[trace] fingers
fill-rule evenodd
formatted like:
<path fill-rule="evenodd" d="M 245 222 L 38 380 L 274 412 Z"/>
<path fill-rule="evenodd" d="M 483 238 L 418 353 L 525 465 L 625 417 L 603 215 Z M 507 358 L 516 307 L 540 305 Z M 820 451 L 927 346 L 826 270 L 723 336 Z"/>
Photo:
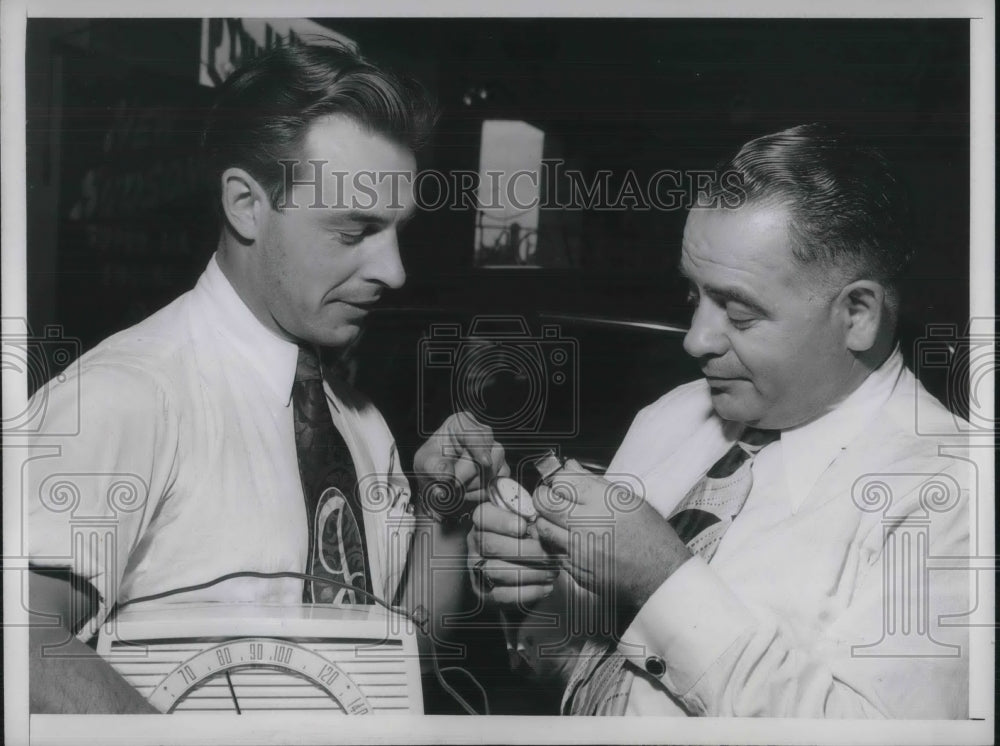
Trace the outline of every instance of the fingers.
<path fill-rule="evenodd" d="M 616 474 L 612 480 L 596 475 L 582 467 L 577 461 L 571 459 L 566 462 L 565 467 L 554 474 L 548 482 L 540 484 L 532 496 L 537 512 L 559 526 L 566 527 L 572 517 L 590 520 L 602 517 L 614 522 L 624 514 L 633 512 L 644 503 L 644 491 L 641 481 L 636 478 Z"/>
<path fill-rule="evenodd" d="M 479 422 L 468 412 L 459 412 L 448 417 L 438 430 L 431 436 L 431 440 L 438 440 L 441 448 L 441 454 L 445 456 L 456 456 L 464 450 L 468 452 L 479 463 L 484 467 L 490 465 L 492 448 L 496 441 L 491 428 Z"/>
<path fill-rule="evenodd" d="M 488 532 L 483 532 L 472 530 L 468 536 L 469 553 L 490 559 L 501 559 L 522 566 L 549 568 L 556 566 L 559 562 L 547 553 L 538 540 L 533 538 L 516 538 Z"/>
<path fill-rule="evenodd" d="M 530 538 L 518 539 L 493 533 L 472 531 L 468 536 L 469 550 L 480 556 L 492 559 L 502 559 L 526 566 L 530 565 L 546 567 L 556 563 L 542 547 L 539 541 Z"/>
<path fill-rule="evenodd" d="M 567 555 L 570 541 L 570 532 L 565 528 L 543 517 L 539 517 L 535 524 L 535 529 L 538 534 L 539 540 L 544 549 L 552 555 L 565 557 Z"/>
<path fill-rule="evenodd" d="M 547 519 L 551 522 L 561 526 L 565 526 L 575 508 L 580 502 L 576 489 L 573 483 L 563 477 L 555 477 L 549 485 L 543 483 L 538 485 L 532 497 L 538 515 Z"/>
<path fill-rule="evenodd" d="M 490 480 L 498 476 L 507 476 L 511 473 L 506 461 L 505 448 L 494 438 L 492 428 L 476 423 L 477 427 L 460 430 L 454 434 L 456 448 L 452 453 L 455 463 L 456 476 L 465 484 L 470 485 L 473 489 L 482 487 Z"/>
<path fill-rule="evenodd" d="M 469 562 L 473 577 L 473 587 L 479 595 L 494 603 L 504 605 L 530 605 L 551 594 L 560 569 L 559 564 L 547 554 L 534 534 L 534 528 L 519 516 L 489 503 L 482 503 L 473 513 L 473 528 L 467 536 Z"/>
<path fill-rule="evenodd" d="M 507 586 L 495 586 L 490 588 L 484 579 L 483 584 L 472 583 L 476 592 L 491 603 L 503 606 L 516 606 L 524 608 L 532 605 L 551 595 L 554 589 L 554 584 Z"/>
<path fill-rule="evenodd" d="M 499 442 L 494 442 L 490 450 L 489 457 L 489 467 L 490 473 L 494 476 L 509 476 L 510 470 L 506 460 L 506 455 L 503 447 Z"/>
<path fill-rule="evenodd" d="M 472 533 L 488 532 L 516 538 L 527 536 L 528 524 L 526 520 L 517 514 L 489 503 L 483 503 L 476 508 L 472 515 L 474 529 Z"/>
<path fill-rule="evenodd" d="M 558 576 L 560 571 L 558 567 L 543 568 L 525 566 L 499 559 L 489 558 L 482 558 L 486 560 L 479 566 L 479 572 L 490 579 L 488 585 L 503 587 L 510 587 L 526 585 L 552 585 Z"/>
<path fill-rule="evenodd" d="M 415 470 L 423 483 L 455 481 L 465 492 L 465 499 L 479 501 L 486 498 L 484 490 L 494 477 L 510 475 L 503 446 L 495 440 L 492 429 L 480 423 L 471 415 L 466 412 L 460 412 L 449 417 L 444 423 L 419 449 L 414 460 Z"/>
<path fill-rule="evenodd" d="M 541 545 L 534 530 L 524 519 L 517 515 L 488 503 L 482 503 L 473 513 L 473 527 L 467 538 L 470 553 L 492 559 L 503 559 L 522 566 L 543 567 L 551 568 L 557 564 Z"/>
<path fill-rule="evenodd" d="M 472 586 L 477 594 L 495 604 L 508 605 L 529 605 L 552 594 L 559 572 L 558 568 L 531 568 L 497 559 L 482 558 L 475 554 L 469 554 L 469 563 L 472 579 Z"/>
<path fill-rule="evenodd" d="M 482 488 L 485 482 L 488 482 L 491 477 L 485 473 L 486 467 L 473 460 L 468 454 L 463 453 L 453 459 L 449 464 L 456 479 L 468 490 L 473 490 Z"/>
<path fill-rule="evenodd" d="M 484 466 L 490 465 L 490 451 L 495 442 L 492 428 L 479 422 L 474 416 L 467 412 L 463 411 L 452 415 L 445 422 L 442 428 L 448 432 L 451 440 L 475 455 L 477 461 Z"/>

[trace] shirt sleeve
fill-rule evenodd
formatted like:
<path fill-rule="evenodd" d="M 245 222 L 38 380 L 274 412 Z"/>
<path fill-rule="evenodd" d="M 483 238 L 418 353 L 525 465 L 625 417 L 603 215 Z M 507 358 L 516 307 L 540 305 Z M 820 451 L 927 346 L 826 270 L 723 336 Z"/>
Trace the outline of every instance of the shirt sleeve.
<path fill-rule="evenodd" d="M 30 563 L 36 567 L 65 568 L 92 585 L 99 596 L 98 611 L 77 635 L 84 640 L 96 633 L 116 599 L 129 556 L 145 530 L 160 500 L 167 494 L 173 476 L 177 442 L 175 417 L 171 414 L 163 388 L 147 373 L 128 365 L 95 364 L 42 388 L 32 399 L 45 409 L 42 424 L 32 443 L 40 455 L 31 458 L 24 467 L 24 493 Z"/>
<path fill-rule="evenodd" d="M 664 688 L 695 715 L 734 716 L 880 718 L 959 718 L 968 715 L 968 635 L 960 623 L 949 627 L 944 615 L 965 613 L 968 607 L 968 576 L 963 573 L 916 571 L 897 577 L 907 526 L 930 517 L 928 557 L 959 557 L 968 556 L 968 514 L 965 503 L 944 513 L 927 513 L 914 498 L 911 513 L 889 528 L 877 522 L 857 548 L 862 554 L 870 546 L 867 571 L 860 575 L 849 604 L 840 616 L 822 627 L 780 618 L 769 609 L 747 606 L 704 560 L 696 556 L 680 567 L 647 601 L 621 639 L 620 650 L 638 667 L 639 675 Z"/>

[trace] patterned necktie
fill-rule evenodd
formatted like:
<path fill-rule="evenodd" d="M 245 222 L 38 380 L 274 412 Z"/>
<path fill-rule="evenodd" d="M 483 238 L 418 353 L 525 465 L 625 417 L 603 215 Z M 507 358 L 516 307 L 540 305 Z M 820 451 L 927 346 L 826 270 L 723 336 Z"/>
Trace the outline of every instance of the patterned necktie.
<path fill-rule="evenodd" d="M 338 581 L 341 585 L 305 581 L 303 591 L 303 602 L 344 603 L 371 603 L 364 595 L 355 592 L 349 586 L 371 592 L 371 581 L 368 570 L 368 555 L 356 471 L 346 442 L 334 424 L 323 387 L 323 378 L 319 360 L 314 350 L 300 346 L 292 394 L 296 448 L 308 522 L 308 558 L 305 572 Z"/>
<path fill-rule="evenodd" d="M 747 429 L 738 441 L 708 471 L 691 489 L 668 519 L 690 551 L 709 562 L 714 555 L 724 534 L 743 507 L 753 484 L 751 467 L 752 459 L 762 448 L 780 437 L 780 431 Z M 570 694 L 566 704 L 571 715 L 624 715 L 634 675 L 626 665 L 627 659 L 613 645 L 587 640 L 581 652 L 581 659 L 572 674 L 567 687 Z"/>

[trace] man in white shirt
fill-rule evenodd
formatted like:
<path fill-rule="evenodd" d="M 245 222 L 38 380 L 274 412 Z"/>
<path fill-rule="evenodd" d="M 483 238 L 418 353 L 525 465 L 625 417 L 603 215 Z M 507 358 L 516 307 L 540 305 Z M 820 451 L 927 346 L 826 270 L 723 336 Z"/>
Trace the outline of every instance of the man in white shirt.
<path fill-rule="evenodd" d="M 324 573 L 341 579 L 339 591 L 298 577 L 237 577 L 177 596 L 171 600 L 294 604 L 350 597 L 445 609 L 460 586 L 438 573 L 431 589 L 425 565 L 403 572 L 413 531 L 426 532 L 436 548 L 452 545 L 464 553 L 464 532 L 413 518 L 410 491 L 385 421 L 371 403 L 322 365 L 323 350 L 342 350 L 356 338 L 372 305 L 405 280 L 396 234 L 415 209 L 410 189 L 417 151 L 429 134 L 435 114 L 421 88 L 335 46 L 296 46 L 274 49 L 243 66 L 224 83 L 204 134 L 204 151 L 213 171 L 222 223 L 217 250 L 195 288 L 143 322 L 102 342 L 45 389 L 45 422 L 34 443 L 53 454 L 30 461 L 25 473 L 30 554 L 34 571 L 29 582 L 31 611 L 61 620 L 61 627 L 41 622 L 31 630 L 31 703 L 34 712 L 151 712 L 149 704 L 86 645 L 116 603 L 204 584 L 234 573 Z M 469 499 L 478 499 L 479 478 L 508 473 L 501 447 L 478 424 L 453 417 L 441 429 L 421 462 L 464 485 Z M 330 486 L 305 472 L 310 447 L 340 436 L 340 472 L 321 475 L 334 481 L 353 471 L 353 487 Z M 95 524 L 111 526 L 106 535 L 85 530 Z M 59 655 L 44 655 L 44 646 L 59 647 Z"/>
<path fill-rule="evenodd" d="M 486 597 L 504 606 L 518 601 L 562 619 L 563 629 L 549 637 L 539 615 L 520 627 L 519 638 L 531 667 L 560 679 L 566 714 L 936 718 L 967 717 L 968 645 L 964 627 L 952 620 L 969 610 L 966 576 L 925 570 L 928 557 L 967 557 L 970 480 L 963 460 L 940 449 L 947 439 L 917 435 L 915 413 L 936 419 L 935 432 L 958 432 L 951 415 L 904 367 L 895 334 L 899 302 L 896 285 L 910 254 L 899 187 L 881 155 L 813 124 L 750 141 L 719 173 L 738 174 L 741 191 L 715 190 L 711 205 L 691 210 L 682 241 L 681 271 L 690 281 L 694 317 L 684 345 L 701 364 L 705 379 L 679 387 L 639 413 L 603 480 L 570 461 L 533 495 L 540 517 L 533 524 L 484 504 L 476 510 L 469 551 Z M 729 454 L 744 451 L 741 503 L 723 513 L 739 472 L 715 472 Z M 555 584 L 525 582 L 518 569 L 554 562 L 564 570 Z M 700 518 L 702 526 L 682 538 L 683 513 Z M 767 436 L 748 449 L 749 433 Z"/>

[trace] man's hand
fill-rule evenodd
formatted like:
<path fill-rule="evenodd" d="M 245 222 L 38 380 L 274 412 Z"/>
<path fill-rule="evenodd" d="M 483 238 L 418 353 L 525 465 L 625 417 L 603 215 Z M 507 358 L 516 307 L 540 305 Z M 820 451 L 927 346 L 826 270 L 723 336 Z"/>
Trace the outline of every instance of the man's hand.
<path fill-rule="evenodd" d="M 559 571 L 558 563 L 542 548 L 533 526 L 519 515 L 486 502 L 479 505 L 473 513 L 473 527 L 468 536 L 468 561 L 474 577 L 473 587 L 480 596 L 496 604 L 527 607 L 550 594 Z"/>
<path fill-rule="evenodd" d="M 450 416 L 443 424 L 417 451 L 414 461 L 420 499 L 432 514 L 445 515 L 460 513 L 487 498 L 488 483 L 496 476 L 509 476 L 510 470 L 505 459 L 504 449 L 494 438 L 491 428 L 480 423 L 471 415 L 464 411 Z"/>
<path fill-rule="evenodd" d="M 540 484 L 533 497 L 539 516 L 536 525 L 543 546 L 556 557 L 570 576 L 585 590 L 636 609 L 640 608 L 650 596 L 691 554 L 669 523 L 651 506 L 635 493 L 621 494 L 623 488 L 585 470 L 571 459 L 551 480 L 551 487 Z"/>

